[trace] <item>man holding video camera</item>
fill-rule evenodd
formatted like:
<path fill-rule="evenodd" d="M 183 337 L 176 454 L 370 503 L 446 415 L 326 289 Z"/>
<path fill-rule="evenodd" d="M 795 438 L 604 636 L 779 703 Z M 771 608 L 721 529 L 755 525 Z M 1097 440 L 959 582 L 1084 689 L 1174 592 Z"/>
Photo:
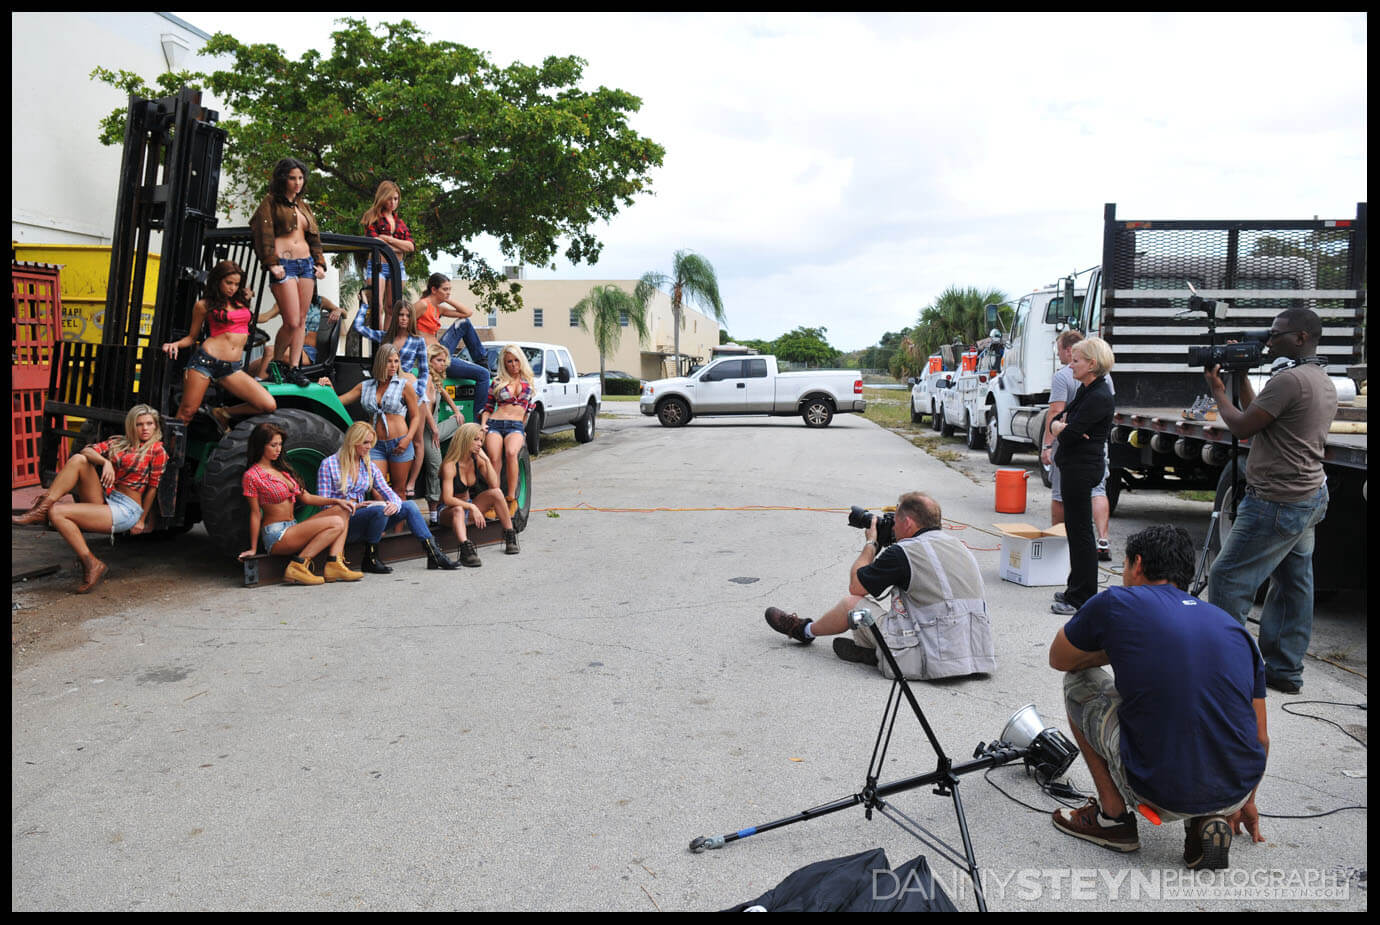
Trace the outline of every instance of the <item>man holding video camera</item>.
<path fill-rule="evenodd" d="M 879 517 L 868 517 L 865 545 L 850 569 L 849 593 L 824 615 L 813 622 L 775 607 L 766 608 L 766 621 L 774 630 L 808 645 L 818 636 L 841 634 L 849 628 L 848 613 L 859 606 L 864 596 L 880 597 L 892 589 L 890 611 L 875 623 L 907 679 L 924 680 L 991 672 L 995 667 L 995 656 L 982 579 L 975 558 L 963 543 L 943 529 L 939 502 L 919 491 L 899 497 L 889 537 L 884 523 L 879 541 Z M 889 665 L 877 655 L 867 627 L 855 631 L 856 642 L 842 638 L 834 640 L 834 651 L 843 660 L 876 665 L 886 677 L 894 677 Z"/>
<path fill-rule="evenodd" d="M 1270 584 L 1260 621 L 1259 644 L 1265 661 L 1267 686 L 1285 693 L 1300 692 L 1303 661 L 1310 641 L 1313 615 L 1313 556 L 1315 527 L 1327 513 L 1328 497 L 1323 461 L 1326 439 L 1338 405 L 1336 390 L 1316 352 L 1322 329 L 1318 315 L 1305 308 L 1290 308 L 1276 315 L 1269 331 L 1268 350 L 1276 358 L 1267 386 L 1256 396 L 1243 370 L 1237 372 L 1242 408 L 1232 406 L 1218 366 L 1208 367 L 1204 372 L 1223 421 L 1237 438 L 1252 440 L 1245 470 L 1246 484 L 1231 531 L 1211 568 L 1207 598 L 1245 625 L 1257 589 L 1268 577 Z"/>

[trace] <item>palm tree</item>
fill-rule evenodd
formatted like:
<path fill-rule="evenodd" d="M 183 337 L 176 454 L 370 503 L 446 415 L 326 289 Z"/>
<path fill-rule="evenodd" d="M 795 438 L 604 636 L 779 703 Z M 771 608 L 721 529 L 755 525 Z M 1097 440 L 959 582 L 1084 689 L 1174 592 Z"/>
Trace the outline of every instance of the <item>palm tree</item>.
<path fill-rule="evenodd" d="M 966 344 L 974 343 L 987 335 L 986 304 L 1003 305 L 1007 300 L 1005 293 L 999 290 L 979 290 L 975 287 L 949 286 L 932 304 L 921 311 L 916 328 L 916 345 L 926 356 L 936 350 L 940 345 L 957 341 Z M 999 316 L 1009 325 L 1011 309 L 1003 308 Z"/>
<path fill-rule="evenodd" d="M 681 250 L 674 253 L 672 272 L 670 276 L 654 271 L 644 274 L 635 289 L 635 297 L 647 304 L 655 290 L 663 291 L 669 295 L 672 302 L 676 375 L 681 375 L 681 357 L 679 345 L 682 311 L 687 301 L 711 311 L 718 322 L 724 322 L 725 316 L 714 269 L 707 259 L 689 250 Z"/>
<path fill-rule="evenodd" d="M 579 319 L 582 330 L 591 331 L 600 357 L 600 376 L 601 394 L 605 388 L 605 355 L 615 353 L 621 339 L 622 327 L 626 323 L 638 333 L 639 343 L 645 343 L 650 333 L 647 315 L 647 306 L 650 294 L 631 294 L 616 285 L 595 286 L 572 309 Z"/>

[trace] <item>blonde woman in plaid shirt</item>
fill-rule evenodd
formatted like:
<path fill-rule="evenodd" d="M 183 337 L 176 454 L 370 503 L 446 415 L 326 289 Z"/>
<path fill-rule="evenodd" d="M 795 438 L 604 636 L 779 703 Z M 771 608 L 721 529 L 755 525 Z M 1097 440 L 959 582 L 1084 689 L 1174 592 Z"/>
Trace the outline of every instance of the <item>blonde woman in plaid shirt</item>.
<path fill-rule="evenodd" d="M 168 457 L 163 445 L 158 414 L 149 405 L 136 405 L 125 415 L 125 434 L 87 447 L 68 461 L 45 494 L 38 499 L 28 513 L 11 521 L 18 525 L 50 523 L 77 554 L 84 569 L 84 581 L 75 591 L 87 594 L 103 577 L 109 568 L 91 552 L 81 533 L 143 533 L 149 529 L 148 518 Z M 78 500 L 74 503 L 61 500 L 71 491 Z"/>

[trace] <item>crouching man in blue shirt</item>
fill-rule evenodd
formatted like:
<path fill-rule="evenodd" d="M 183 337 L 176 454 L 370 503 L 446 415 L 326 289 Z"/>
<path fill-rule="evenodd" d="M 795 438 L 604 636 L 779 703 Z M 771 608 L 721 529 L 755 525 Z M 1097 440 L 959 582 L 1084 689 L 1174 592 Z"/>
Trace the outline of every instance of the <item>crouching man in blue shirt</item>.
<path fill-rule="evenodd" d="M 1264 773 L 1268 751 L 1264 664 L 1248 631 L 1224 611 L 1185 592 L 1194 568 L 1192 540 L 1182 528 L 1159 524 L 1135 534 L 1127 541 L 1122 588 L 1109 588 L 1089 599 L 1057 634 L 1049 651 L 1050 666 L 1065 673 L 1064 690 L 1070 726 L 1094 781 L 1098 796 L 1077 810 L 1061 809 L 1053 814 L 1053 824 L 1067 834 L 1122 853 L 1139 848 L 1135 809 L 1143 803 L 1165 821 L 1184 820 L 1186 833 L 1184 859 L 1189 869 L 1225 869 L 1233 831 L 1263 842 L 1254 795 Z M 1111 665 L 1114 679 L 1101 666 Z"/>

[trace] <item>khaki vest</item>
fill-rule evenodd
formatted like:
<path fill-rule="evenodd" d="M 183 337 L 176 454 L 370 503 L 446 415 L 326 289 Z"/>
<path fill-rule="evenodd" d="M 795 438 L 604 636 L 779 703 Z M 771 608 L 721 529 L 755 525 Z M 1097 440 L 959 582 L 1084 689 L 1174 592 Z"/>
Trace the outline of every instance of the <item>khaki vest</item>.
<path fill-rule="evenodd" d="M 953 535 L 942 530 L 932 530 L 897 543 L 907 556 L 911 571 L 909 586 L 893 590 L 890 612 L 876 624 L 907 680 L 927 680 L 992 672 L 995 668 L 995 651 L 980 572 L 973 554 Z M 889 664 L 879 652 L 879 668 L 887 678 L 893 677 Z"/>

